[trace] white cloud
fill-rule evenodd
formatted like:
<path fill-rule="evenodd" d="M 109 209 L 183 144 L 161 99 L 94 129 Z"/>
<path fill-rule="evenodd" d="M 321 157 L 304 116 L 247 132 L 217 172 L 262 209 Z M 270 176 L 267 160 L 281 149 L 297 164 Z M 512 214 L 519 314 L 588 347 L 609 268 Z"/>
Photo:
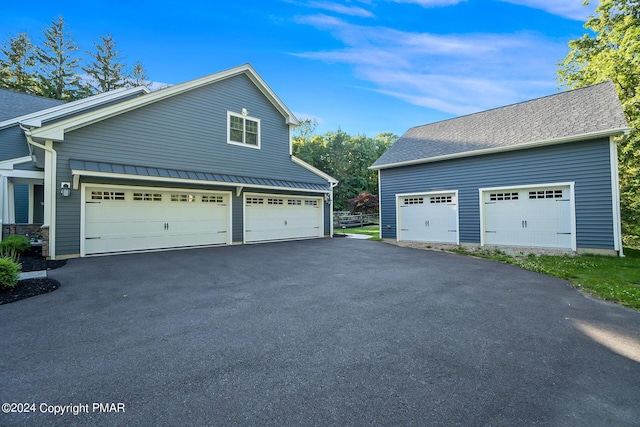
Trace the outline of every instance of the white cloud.
<path fill-rule="evenodd" d="M 312 1 L 308 3 L 309 7 L 321 9 L 330 11 L 345 15 L 370 18 L 375 16 L 373 13 L 363 8 L 355 6 L 347 6 L 342 4 L 325 1 Z"/>
<path fill-rule="evenodd" d="M 416 4 L 426 8 L 433 7 L 449 6 L 459 4 L 468 0 L 390 0 L 396 3 L 403 3 Z"/>
<path fill-rule="evenodd" d="M 349 64 L 355 77 L 370 84 L 370 90 L 392 96 L 415 105 L 422 106 L 457 115 L 469 113 L 515 102 L 553 92 L 556 88 L 555 81 L 556 62 L 565 55 L 566 44 L 554 42 L 534 33 L 444 35 L 402 31 L 384 27 L 354 25 L 340 19 L 323 15 L 316 15 L 296 18 L 299 23 L 309 25 L 330 33 L 344 45 L 342 49 L 296 53 L 302 57 L 333 63 Z"/>
<path fill-rule="evenodd" d="M 552 14 L 564 17 L 572 20 L 585 21 L 588 16 L 592 15 L 598 2 L 593 0 L 589 6 L 583 6 L 583 0 L 501 0 L 501 1 L 524 6 L 537 9 L 540 9 Z"/>
<path fill-rule="evenodd" d="M 371 11 L 359 6 L 352 6 L 324 0 L 301 1 L 295 0 L 283 0 L 296 6 L 322 10 L 332 12 L 343 15 L 350 16 L 368 18 L 374 18 L 375 16 Z M 361 1 L 359 2 L 370 6 L 372 2 L 366 1 Z"/>

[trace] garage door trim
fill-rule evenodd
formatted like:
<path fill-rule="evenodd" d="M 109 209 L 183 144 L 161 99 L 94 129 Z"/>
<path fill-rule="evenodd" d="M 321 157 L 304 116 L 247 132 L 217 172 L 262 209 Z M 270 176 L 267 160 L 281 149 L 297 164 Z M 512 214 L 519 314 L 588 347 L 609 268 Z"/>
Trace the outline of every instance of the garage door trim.
<path fill-rule="evenodd" d="M 214 190 L 187 188 L 165 187 L 154 187 L 131 185 L 121 185 L 82 183 L 80 191 L 81 196 L 80 225 L 80 257 L 110 255 L 119 253 L 134 252 L 150 252 L 162 250 L 171 250 L 188 248 L 188 246 L 184 247 L 161 249 L 153 249 L 117 252 L 113 252 L 102 254 L 93 254 L 87 255 L 85 246 L 86 236 L 86 196 L 88 188 L 103 189 L 130 190 L 176 192 L 188 192 L 202 194 L 209 194 L 226 195 L 228 202 L 227 240 L 225 244 L 232 245 L 232 222 L 233 218 L 232 211 L 232 192 L 223 190 Z"/>
<path fill-rule="evenodd" d="M 576 251 L 577 246 L 575 202 L 575 182 L 557 182 L 553 183 L 544 183 L 521 185 L 517 185 L 494 187 L 479 188 L 479 201 L 480 223 L 480 236 L 481 246 L 486 246 L 486 223 L 484 201 L 484 194 L 488 192 L 513 190 L 517 191 L 537 188 L 562 187 L 569 187 L 570 202 L 570 217 L 571 239 L 571 250 Z"/>
<path fill-rule="evenodd" d="M 401 242 L 401 226 L 402 228 L 400 210 L 400 199 L 404 197 L 416 197 L 423 196 L 427 197 L 443 195 L 453 194 L 455 198 L 457 207 L 456 210 L 456 245 L 459 245 L 460 241 L 459 208 L 459 199 L 458 190 L 436 190 L 438 191 L 421 192 L 417 192 L 396 194 L 396 240 Z"/>

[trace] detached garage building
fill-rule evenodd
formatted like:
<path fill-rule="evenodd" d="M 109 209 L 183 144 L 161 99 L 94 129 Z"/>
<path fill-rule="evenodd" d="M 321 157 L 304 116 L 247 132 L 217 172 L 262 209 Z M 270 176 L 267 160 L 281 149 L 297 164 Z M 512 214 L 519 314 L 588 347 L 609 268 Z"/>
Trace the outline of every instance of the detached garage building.
<path fill-rule="evenodd" d="M 410 129 L 371 166 L 380 172 L 381 237 L 385 239 L 450 244 L 551 248 L 569 251 L 622 254 L 616 143 L 613 138 L 630 131 L 613 84 L 606 82 L 588 87 Z"/>
<path fill-rule="evenodd" d="M 13 139 L 3 139 L 3 145 L 13 144 L 25 154 L 19 160 L 28 165 L 44 188 L 43 219 L 45 232 L 44 253 L 55 258 L 210 245 L 224 245 L 326 237 L 332 234 L 332 195 L 336 180 L 292 155 L 291 131 L 300 123 L 250 65 L 246 64 L 192 81 L 151 92 L 144 88 L 122 89 L 8 120 L 3 126 L 13 129 Z"/>

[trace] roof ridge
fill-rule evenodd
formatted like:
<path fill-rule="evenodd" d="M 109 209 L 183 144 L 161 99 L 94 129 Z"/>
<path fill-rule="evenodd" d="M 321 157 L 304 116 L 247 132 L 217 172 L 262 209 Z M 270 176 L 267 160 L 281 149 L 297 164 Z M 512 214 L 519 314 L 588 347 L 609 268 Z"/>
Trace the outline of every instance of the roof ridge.
<path fill-rule="evenodd" d="M 546 95 L 531 99 L 521 101 L 506 105 L 496 107 L 463 115 L 453 117 L 446 119 L 411 127 L 410 129 L 414 129 L 438 124 L 470 117 L 491 112 L 493 111 L 511 108 L 517 106 L 531 103 L 543 100 L 548 98 L 562 96 L 575 92 L 594 88 L 601 85 L 614 83 L 610 80 L 605 81 L 586 86 L 576 88 L 572 88 L 564 91 Z"/>

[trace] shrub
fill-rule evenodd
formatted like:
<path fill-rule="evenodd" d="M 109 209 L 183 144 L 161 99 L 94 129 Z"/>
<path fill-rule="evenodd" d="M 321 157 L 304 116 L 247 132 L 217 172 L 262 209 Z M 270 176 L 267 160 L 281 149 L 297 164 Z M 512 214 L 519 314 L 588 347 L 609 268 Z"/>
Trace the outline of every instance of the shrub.
<path fill-rule="evenodd" d="M 367 193 L 361 193 L 355 198 L 349 200 L 349 203 L 352 205 L 351 214 L 371 214 L 378 213 L 378 196 Z"/>
<path fill-rule="evenodd" d="M 20 274 L 21 266 L 11 258 L 4 257 L 0 259 L 0 289 L 9 289 L 15 287 L 19 279 Z"/>
<path fill-rule="evenodd" d="M 20 255 L 27 251 L 30 247 L 30 243 L 29 239 L 25 236 L 21 235 L 10 235 L 3 239 L 0 243 L 0 257 L 7 257 L 17 261 Z"/>

